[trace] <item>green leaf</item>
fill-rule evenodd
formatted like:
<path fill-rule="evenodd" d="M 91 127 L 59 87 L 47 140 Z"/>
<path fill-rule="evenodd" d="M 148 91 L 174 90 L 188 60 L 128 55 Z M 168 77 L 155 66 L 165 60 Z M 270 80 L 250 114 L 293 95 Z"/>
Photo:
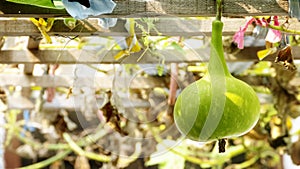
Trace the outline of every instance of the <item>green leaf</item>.
<path fill-rule="evenodd" d="M 78 21 L 74 18 L 65 18 L 64 20 L 64 24 L 71 29 L 74 29 L 76 26 L 76 22 Z"/>
<path fill-rule="evenodd" d="M 158 76 L 162 76 L 164 72 L 164 65 L 160 64 L 156 66 Z"/>
<path fill-rule="evenodd" d="M 51 0 L 7 0 L 7 1 L 15 3 L 30 5 L 41 7 L 46 8 L 61 8 L 61 6 L 57 7 L 53 4 Z"/>
<path fill-rule="evenodd" d="M 173 48 L 183 54 L 185 53 L 185 52 L 181 46 L 177 43 L 176 42 L 172 42 L 171 45 Z"/>
<path fill-rule="evenodd" d="M 65 8 L 62 2 L 62 0 L 53 0 L 54 5 L 56 8 L 57 9 L 64 9 Z"/>

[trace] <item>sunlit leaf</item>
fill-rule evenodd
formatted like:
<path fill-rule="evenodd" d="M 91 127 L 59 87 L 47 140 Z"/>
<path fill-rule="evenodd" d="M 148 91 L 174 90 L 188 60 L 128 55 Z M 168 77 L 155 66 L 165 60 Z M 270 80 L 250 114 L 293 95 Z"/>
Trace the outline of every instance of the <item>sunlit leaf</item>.
<path fill-rule="evenodd" d="M 45 28 L 46 26 L 46 32 L 50 31 L 54 23 L 55 19 L 56 18 L 48 18 L 46 24 Z"/>
<path fill-rule="evenodd" d="M 277 48 L 275 47 L 271 48 L 269 48 L 262 50 L 261 50 L 257 52 L 257 56 L 259 59 L 260 60 L 261 60 L 268 56 L 269 55 L 274 54 L 277 50 Z"/>
<path fill-rule="evenodd" d="M 45 8 L 56 8 L 56 7 L 52 2 L 51 0 L 7 0 L 7 1 L 21 4 L 25 4 L 30 5 L 37 6 Z"/>
<path fill-rule="evenodd" d="M 117 53 L 114 57 L 115 60 L 118 60 L 124 57 L 129 55 L 129 51 L 127 50 L 121 50 L 121 51 Z"/>
<path fill-rule="evenodd" d="M 141 47 L 136 38 L 136 36 L 130 36 L 126 38 L 126 42 L 129 50 L 131 51 L 129 52 L 139 52 L 141 49 Z"/>
<path fill-rule="evenodd" d="M 39 30 L 44 37 L 46 39 L 47 43 L 52 43 L 51 37 L 46 33 L 51 30 L 52 27 L 54 22 L 54 18 L 48 18 L 46 22 L 43 18 L 39 18 L 38 20 L 34 18 L 30 18 L 30 21 L 35 25 L 36 25 Z"/>

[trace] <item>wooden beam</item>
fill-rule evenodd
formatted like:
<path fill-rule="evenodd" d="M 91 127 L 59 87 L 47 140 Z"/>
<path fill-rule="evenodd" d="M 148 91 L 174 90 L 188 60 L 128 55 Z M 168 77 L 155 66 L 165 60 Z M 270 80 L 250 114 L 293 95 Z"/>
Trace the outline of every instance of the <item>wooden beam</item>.
<path fill-rule="evenodd" d="M 30 37 L 28 39 L 27 49 L 30 50 L 35 49 L 35 50 L 39 49 L 40 40 L 35 40 L 34 38 Z M 32 75 L 34 68 L 34 64 L 30 63 L 29 64 L 25 64 L 24 67 L 24 74 L 28 75 Z"/>
<path fill-rule="evenodd" d="M 56 95 L 53 100 L 52 102 L 45 102 L 42 107 L 42 110 L 48 111 L 50 110 L 54 110 L 65 109 L 71 111 L 80 111 L 80 108 L 85 104 L 84 97 L 83 95 L 71 96 L 67 100 L 66 95 L 62 95 L 58 96 Z M 30 100 L 28 98 L 22 97 L 8 97 L 7 99 L 8 109 L 27 110 L 31 110 L 35 108 L 34 103 Z M 152 105 L 146 100 L 137 99 L 131 100 L 127 98 L 121 98 L 122 100 L 122 105 L 125 109 L 140 108 L 148 108 Z M 99 108 L 97 104 L 95 104 L 95 109 Z M 95 99 L 96 103 L 97 103 L 96 97 Z M 100 103 L 101 105 L 101 101 L 99 101 Z"/>
<path fill-rule="evenodd" d="M 46 75 L 40 76 L 20 75 L 16 75 L 0 74 L 0 87 L 15 86 L 19 86 L 27 88 L 29 87 L 38 86 L 46 88 L 49 87 L 71 87 L 76 88 L 89 87 L 93 89 L 113 89 L 113 76 L 107 76 L 101 77 L 93 76 L 83 77 L 61 76 L 57 75 L 57 76 Z M 136 78 L 128 77 L 120 77 L 116 78 L 118 87 L 122 87 L 126 90 L 127 89 L 149 89 L 151 90 L 155 87 L 166 87 L 166 77 L 150 77 L 134 77 Z M 84 103 L 84 95 L 79 95 L 73 96 L 72 94 L 68 100 L 66 95 L 55 95 L 53 102 L 46 102 L 43 106 L 42 110 L 56 110 L 61 109 L 76 110 L 80 109 Z M 34 109 L 34 103 L 26 97 L 22 97 L 9 96 L 7 99 L 8 109 L 18 109 L 22 110 L 29 109 Z M 137 99 L 131 100 L 127 98 L 121 98 L 124 108 L 150 108 L 150 103 L 145 100 Z"/>
<path fill-rule="evenodd" d="M 160 18 L 154 22 L 155 28 L 159 31 L 157 32 L 152 30 L 150 35 L 155 36 L 159 33 L 163 36 L 183 36 L 187 37 L 194 36 L 206 35 L 211 36 L 211 23 L 213 18 L 200 19 L 198 18 L 189 19 L 171 18 Z M 71 29 L 65 25 L 63 19 L 59 19 L 55 20 L 54 25 L 48 33 L 51 36 L 129 36 L 128 31 L 124 28 L 125 23 L 125 19 L 119 19 L 116 25 L 108 30 L 108 29 L 101 28 L 98 24 L 98 20 L 93 18 L 87 20 L 77 21 L 77 25 L 75 28 Z M 0 20 L 0 36 L 41 36 L 40 32 L 34 24 L 28 19 L 23 19 L 13 20 Z M 246 23 L 246 19 L 242 18 L 223 18 L 222 21 L 224 22 L 223 35 L 232 35 L 239 30 L 239 27 Z M 300 22 L 292 22 L 290 29 L 296 28 L 300 27 Z M 249 26 L 245 34 L 251 34 L 253 30 L 253 26 Z M 138 36 L 142 35 L 142 29 L 136 28 L 136 33 Z M 146 25 L 138 19 L 136 19 L 137 23 L 141 24 L 147 29 Z"/>
<path fill-rule="evenodd" d="M 157 0 L 147 1 L 139 0 L 141 1 L 133 0 L 115 0 L 117 5 L 112 14 L 104 15 L 100 17 L 146 17 L 169 16 L 180 16 L 184 17 L 191 16 L 214 16 L 216 11 L 214 1 L 210 0 Z M 246 0 L 225 0 L 224 3 L 224 16 L 246 16 L 253 15 L 251 16 L 272 15 L 287 15 L 288 0 Z M 65 10 L 46 9 L 28 5 L 17 4 L 8 2 L 4 0 L 0 0 L 0 11 L 4 14 L 0 14 L 0 17 L 61 17 L 70 17 Z"/>
<path fill-rule="evenodd" d="M 61 79 L 67 77 L 59 76 L 54 77 L 52 76 L 32 77 L 26 78 L 22 75 L 15 75 L 10 77 L 10 75 L 0 75 L 1 82 L 0 86 L 5 85 L 11 85 L 10 81 L 9 83 L 2 80 L 8 80 L 15 79 L 14 84 L 18 84 L 20 86 L 32 86 L 33 84 L 38 86 L 49 87 L 50 85 L 54 85 L 51 87 L 59 87 L 60 85 L 65 86 L 65 82 Z M 55 95 L 53 102 L 45 102 L 42 109 L 45 110 L 54 110 L 65 109 L 74 111 L 75 110 L 79 110 L 84 102 L 84 95 L 72 95 L 67 99 L 67 95 L 61 94 L 63 95 Z M 136 79 L 136 83 L 131 86 L 130 85 L 130 89 L 143 89 L 145 88 L 150 89 L 154 87 L 167 87 L 161 83 L 167 77 L 146 77 L 140 77 Z M 34 109 L 34 103 L 26 97 L 19 97 L 9 96 L 7 99 L 8 109 L 18 109 L 22 110 L 29 109 Z M 129 98 L 125 97 L 121 97 L 121 102 L 125 109 L 129 108 L 148 108 L 152 105 L 146 100 Z M 265 85 L 261 77 L 238 77 L 242 80 L 252 85 L 260 86 L 261 85 Z M 90 85 L 92 78 L 80 78 L 76 83 L 76 87 L 95 87 Z M 263 95 L 259 94 L 265 99 L 260 100 L 262 104 L 272 102 L 272 96 L 268 95 Z M 101 84 L 97 87 L 102 87 L 111 89 L 111 84 Z M 96 78 L 96 80 L 108 80 L 108 77 Z M 292 81 L 294 81 L 298 84 L 300 78 L 296 78 Z M 118 83 L 123 81 L 125 79 L 119 79 Z M 65 79 L 67 83 L 68 82 L 73 81 Z M 52 83 L 55 78 L 56 83 Z M 29 82 L 31 78 L 32 82 Z M 96 101 L 97 96 L 94 100 Z M 83 81 L 87 81 L 83 83 Z M 94 105 L 97 106 L 97 104 Z"/>
<path fill-rule="evenodd" d="M 49 64 L 101 64 L 139 64 L 152 63 L 156 64 L 161 62 L 162 59 L 164 59 L 166 63 L 180 63 L 184 62 L 188 63 L 201 62 L 207 62 L 209 58 L 209 50 L 208 46 L 207 48 L 191 49 L 187 49 L 184 53 L 180 51 L 174 49 L 164 50 L 160 50 L 156 51 L 160 56 L 156 56 L 149 52 L 146 52 L 142 58 L 138 62 L 137 59 L 142 55 L 143 51 L 137 52 L 139 53 L 134 53 L 127 57 L 123 59 L 118 61 L 114 60 L 114 56 L 120 51 L 116 50 L 106 51 L 99 54 L 98 51 L 88 50 L 79 50 L 75 49 L 65 50 L 4 50 L 0 51 L 0 63 L 11 64 L 24 64 L 28 63 Z M 256 52 L 266 48 L 262 46 L 259 47 L 247 47 L 235 54 L 231 54 L 225 53 L 225 59 L 230 62 L 239 61 L 258 61 Z M 293 47 L 293 55 L 295 59 L 300 59 L 300 47 Z M 265 60 L 274 61 L 277 54 L 273 54 L 265 58 Z"/>
<path fill-rule="evenodd" d="M 113 76 L 106 76 L 102 77 L 96 76 L 79 77 L 75 78 L 74 76 L 62 76 L 58 75 L 54 76 L 48 75 L 38 76 L 22 75 L 18 75 L 0 74 L 0 87 L 11 86 L 32 87 L 36 86 L 45 87 L 45 88 L 50 87 L 90 87 L 96 89 L 111 89 L 113 85 Z M 156 77 L 138 77 L 134 78 L 130 77 L 120 77 L 116 78 L 118 85 L 123 86 L 126 88 L 135 89 L 151 89 L 155 87 L 164 87 L 166 82 L 164 78 Z"/>

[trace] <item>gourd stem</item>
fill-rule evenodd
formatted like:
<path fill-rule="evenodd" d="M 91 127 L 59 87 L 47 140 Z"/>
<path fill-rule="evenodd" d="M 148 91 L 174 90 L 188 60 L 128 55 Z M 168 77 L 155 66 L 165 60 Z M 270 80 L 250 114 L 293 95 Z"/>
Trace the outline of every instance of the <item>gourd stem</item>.
<path fill-rule="evenodd" d="M 216 20 L 217 20 L 221 21 L 222 13 L 222 6 L 223 0 L 217 0 L 216 4 L 217 2 L 217 7 Z"/>
<path fill-rule="evenodd" d="M 226 140 L 224 139 L 219 139 L 218 142 L 219 149 L 219 153 L 224 153 L 225 152 Z"/>
<path fill-rule="evenodd" d="M 223 74 L 226 76 L 231 76 L 231 75 L 226 64 L 223 47 L 222 36 L 223 23 L 221 22 L 222 10 L 222 0 L 217 0 L 217 14 L 215 19 L 212 24 L 212 28 L 211 45 L 211 57 L 209 63 L 209 72 L 211 75 L 214 74 L 219 74 L 217 75 Z M 224 69 L 219 69 L 222 68 Z"/>

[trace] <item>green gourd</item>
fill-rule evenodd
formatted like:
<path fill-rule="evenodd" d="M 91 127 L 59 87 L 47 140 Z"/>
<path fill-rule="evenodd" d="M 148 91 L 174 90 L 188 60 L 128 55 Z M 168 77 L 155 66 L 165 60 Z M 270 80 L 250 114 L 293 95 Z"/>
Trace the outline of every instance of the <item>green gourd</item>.
<path fill-rule="evenodd" d="M 176 101 L 174 109 L 174 120 L 176 125 L 180 132 L 190 139 L 198 141 L 209 141 L 240 136 L 246 133 L 254 127 L 259 118 L 260 102 L 254 90 L 247 84 L 231 75 L 227 67 L 224 56 L 222 41 L 222 34 L 223 24 L 219 16 L 212 23 L 212 31 L 210 57 L 208 69 L 208 73 L 204 77 L 188 86 L 181 92 Z"/>

